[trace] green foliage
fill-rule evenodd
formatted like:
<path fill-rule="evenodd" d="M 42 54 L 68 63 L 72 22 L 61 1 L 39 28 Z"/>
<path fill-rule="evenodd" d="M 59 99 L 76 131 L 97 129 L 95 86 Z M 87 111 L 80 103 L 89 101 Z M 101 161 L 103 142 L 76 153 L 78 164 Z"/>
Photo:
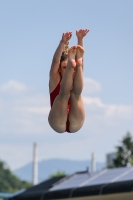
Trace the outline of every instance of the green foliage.
<path fill-rule="evenodd" d="M 133 165 L 133 142 L 131 134 L 128 132 L 124 137 L 121 142 L 121 145 L 117 146 L 116 147 L 117 150 L 116 159 L 114 159 L 114 167 L 123 167 L 129 165 L 127 164 Z"/>
<path fill-rule="evenodd" d="M 51 178 L 63 176 L 66 176 L 66 173 L 64 172 L 58 171 L 54 174 L 51 174 L 50 177 Z"/>
<path fill-rule="evenodd" d="M 108 165 L 105 169 L 108 168 L 106 169 L 111 169 L 115 167 L 113 166 Z"/>
<path fill-rule="evenodd" d="M 29 183 L 25 181 L 20 180 L 19 178 L 12 173 L 6 163 L 0 160 L 0 192 L 15 192 L 23 188 L 27 188 L 31 186 L 31 183 Z"/>

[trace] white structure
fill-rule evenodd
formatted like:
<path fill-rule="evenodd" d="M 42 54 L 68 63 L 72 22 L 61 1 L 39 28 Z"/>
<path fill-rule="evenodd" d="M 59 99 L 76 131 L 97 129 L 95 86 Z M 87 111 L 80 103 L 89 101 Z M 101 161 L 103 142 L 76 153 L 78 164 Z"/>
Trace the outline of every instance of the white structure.
<path fill-rule="evenodd" d="M 106 163 L 107 167 L 113 167 L 114 166 L 113 161 L 116 157 L 116 153 L 108 153 L 106 156 Z"/>
<path fill-rule="evenodd" d="M 95 154 L 93 153 L 92 152 L 91 159 L 91 172 L 95 172 L 96 170 L 95 158 Z"/>
<path fill-rule="evenodd" d="M 33 185 L 39 184 L 38 183 L 38 165 L 37 152 L 37 145 L 38 144 L 34 143 L 33 148 Z"/>

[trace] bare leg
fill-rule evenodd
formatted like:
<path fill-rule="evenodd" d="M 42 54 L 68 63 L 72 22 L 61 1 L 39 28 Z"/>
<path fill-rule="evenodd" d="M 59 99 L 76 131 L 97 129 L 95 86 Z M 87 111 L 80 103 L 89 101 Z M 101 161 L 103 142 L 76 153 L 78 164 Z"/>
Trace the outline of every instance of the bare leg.
<path fill-rule="evenodd" d="M 70 101 L 71 107 L 69 116 L 70 128 L 70 132 L 77 132 L 82 126 L 84 122 L 85 116 L 84 106 L 83 103 L 81 96 L 82 91 L 83 87 L 83 81 L 82 66 L 84 50 L 81 46 L 77 46 L 76 63 L 77 64 L 76 68 L 75 77 L 74 75 L 73 90 L 71 92 Z"/>
<path fill-rule="evenodd" d="M 73 75 L 74 69 L 76 66 L 75 58 L 76 50 L 76 46 L 75 46 L 71 48 L 68 53 L 68 64 L 64 75 L 63 76 L 61 83 L 60 92 L 58 96 L 56 98 L 49 114 L 49 118 L 48 118 L 50 126 L 57 132 L 61 133 L 65 132 L 66 128 L 66 123 L 68 115 L 68 101 L 70 97 L 70 90 L 72 86 L 73 82 Z"/>
<path fill-rule="evenodd" d="M 73 47 L 69 49 L 68 54 L 68 64 L 64 75 L 63 76 L 61 83 L 60 94 L 63 97 L 70 97 L 70 91 L 72 87 L 73 83 L 73 75 L 76 65 L 75 59 L 76 51 L 76 46 L 73 46 Z"/>
<path fill-rule="evenodd" d="M 73 92 L 76 96 L 80 96 L 82 92 L 83 86 L 83 67 L 82 69 L 83 59 L 84 51 L 83 47 L 82 47 L 78 45 L 77 47 L 76 54 L 76 70 L 74 78 L 73 87 Z"/>

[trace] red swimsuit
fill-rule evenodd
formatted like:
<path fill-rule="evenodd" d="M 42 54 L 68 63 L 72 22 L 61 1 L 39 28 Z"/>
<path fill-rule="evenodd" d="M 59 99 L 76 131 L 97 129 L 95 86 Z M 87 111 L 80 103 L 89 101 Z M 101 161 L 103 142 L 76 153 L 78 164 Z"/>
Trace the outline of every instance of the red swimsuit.
<path fill-rule="evenodd" d="M 53 92 L 50 93 L 50 96 L 51 108 L 57 95 L 59 94 L 60 90 L 60 84 L 61 80 L 56 87 Z M 65 132 L 70 132 L 69 127 L 70 124 L 68 119 L 67 118 L 66 124 L 66 128 Z M 68 115 L 70 111 L 70 100 L 69 98 L 68 105 Z"/>

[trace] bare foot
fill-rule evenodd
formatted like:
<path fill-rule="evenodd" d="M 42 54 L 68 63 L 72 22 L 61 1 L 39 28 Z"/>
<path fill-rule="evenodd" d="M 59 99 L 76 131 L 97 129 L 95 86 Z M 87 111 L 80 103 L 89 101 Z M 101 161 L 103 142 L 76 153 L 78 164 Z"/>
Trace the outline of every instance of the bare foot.
<path fill-rule="evenodd" d="M 84 48 L 79 45 L 78 44 L 76 51 L 76 64 L 77 66 L 81 66 L 83 62 Z"/>
<path fill-rule="evenodd" d="M 77 46 L 72 46 L 68 51 L 68 56 L 69 62 L 70 62 L 72 67 L 75 68 L 76 66 L 75 55 L 76 57 L 76 50 Z"/>

